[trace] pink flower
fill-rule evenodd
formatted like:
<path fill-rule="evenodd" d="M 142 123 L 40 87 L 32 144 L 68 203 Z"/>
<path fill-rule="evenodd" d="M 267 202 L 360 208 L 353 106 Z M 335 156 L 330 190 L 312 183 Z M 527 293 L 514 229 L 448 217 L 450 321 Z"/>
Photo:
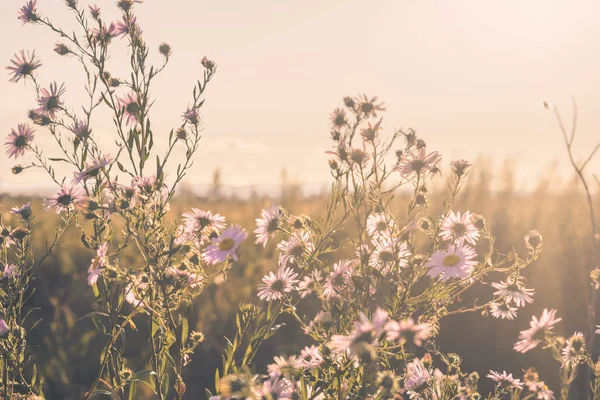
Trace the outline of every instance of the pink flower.
<path fill-rule="evenodd" d="M 22 24 L 29 23 L 33 23 L 39 21 L 39 17 L 37 14 L 37 0 L 30 0 L 19 10 L 18 15 L 18 19 L 24 23 Z"/>
<path fill-rule="evenodd" d="M 441 161 L 441 157 L 438 152 L 434 152 L 427 154 L 425 152 L 425 148 L 423 148 L 414 151 L 407 156 L 402 158 L 394 170 L 399 171 L 404 178 L 408 178 L 413 174 L 419 175 L 428 171 L 432 171 L 436 165 Z"/>
<path fill-rule="evenodd" d="M 253 232 L 257 235 L 255 243 L 265 246 L 269 238 L 273 236 L 279 227 L 280 220 L 283 216 L 283 212 L 279 206 L 275 205 L 272 205 L 268 208 L 262 210 L 260 219 L 256 219 L 257 229 Z"/>
<path fill-rule="evenodd" d="M 55 118 L 56 114 L 62 107 L 63 103 L 60 97 L 64 94 L 66 90 L 63 83 L 59 88 L 56 82 L 50 84 L 49 89 L 43 88 L 41 91 L 41 96 L 38 100 L 38 104 L 41 106 L 35 111 L 44 114 L 52 118 Z"/>
<path fill-rule="evenodd" d="M 30 53 L 23 50 L 21 50 L 20 53 L 15 53 L 14 58 L 9 61 L 14 65 L 6 67 L 12 73 L 12 77 L 10 78 L 10 82 L 17 82 L 22 79 L 33 76 L 33 71 L 40 67 L 42 65 L 40 60 L 35 56 L 35 50 Z"/>
<path fill-rule="evenodd" d="M 440 250 L 434 253 L 425 266 L 429 268 L 428 275 L 433 278 L 438 277 L 445 281 L 452 278 L 464 279 L 469 276 L 477 264 L 476 253 L 473 249 L 466 245 L 451 245 L 445 250 Z"/>
<path fill-rule="evenodd" d="M 198 108 L 192 107 L 193 108 L 188 107 L 184 114 L 182 115 L 185 121 L 191 124 L 196 125 L 199 123 L 199 113 Z"/>
<path fill-rule="evenodd" d="M 7 153 L 9 157 L 16 158 L 24 155 L 25 151 L 30 148 L 30 144 L 34 137 L 34 130 L 27 124 L 18 124 L 17 130 L 12 129 L 12 130 L 7 139 L 9 140 L 5 144 Z"/>
<path fill-rule="evenodd" d="M 103 169 L 111 164 L 114 160 L 109 154 L 100 157 L 96 159 L 91 163 L 86 163 L 85 167 L 82 171 L 74 173 L 73 184 L 77 184 L 83 181 L 94 178 L 98 180 L 102 180 L 102 177 L 100 177 L 100 173 Z"/>
<path fill-rule="evenodd" d="M 109 243 L 105 242 L 97 249 L 96 256 L 92 261 L 90 266 L 88 270 L 88 278 L 87 280 L 89 285 L 92 286 L 96 283 L 98 279 L 100 274 L 100 270 L 107 262 L 106 254 L 107 252 L 108 244 Z"/>
<path fill-rule="evenodd" d="M 297 280 L 298 274 L 288 267 L 281 266 L 277 272 L 277 275 L 271 272 L 262 279 L 264 283 L 259 286 L 260 292 L 259 290 L 258 297 L 262 300 L 270 301 L 275 300 L 281 300 L 286 293 L 289 293 L 295 290 L 295 286 L 299 281 Z"/>
<path fill-rule="evenodd" d="M 139 117 L 140 107 L 136 97 L 133 92 L 129 92 L 123 97 L 118 100 L 120 107 L 124 110 L 124 114 L 126 118 L 126 124 L 135 124 Z"/>
<path fill-rule="evenodd" d="M 544 309 L 542 315 L 539 319 L 535 316 L 533 316 L 528 330 L 521 331 L 519 335 L 519 340 L 513 347 L 515 351 L 525 353 L 536 347 L 545 339 L 545 335 L 553 330 L 554 325 L 562 320 L 561 318 L 555 318 L 557 310 L 553 309 L 552 310 Z"/>
<path fill-rule="evenodd" d="M 210 264 L 216 264 L 220 262 L 225 262 L 228 257 L 230 257 L 235 261 L 239 260 L 235 252 L 238 247 L 247 237 L 247 232 L 238 225 L 232 225 L 223 231 L 219 237 L 213 240 L 214 244 L 207 247 L 202 254 L 204 260 Z"/>
<path fill-rule="evenodd" d="M 59 190 L 59 192 L 50 198 L 44 199 L 45 208 L 46 212 L 53 208 L 56 208 L 56 213 L 58 214 L 64 211 L 73 211 L 76 205 L 84 199 L 84 195 L 82 191 L 79 187 L 66 184 Z"/>
<path fill-rule="evenodd" d="M 5 321 L 3 318 L 0 318 L 0 337 L 2 337 L 6 335 L 9 331 L 10 330 Z"/>

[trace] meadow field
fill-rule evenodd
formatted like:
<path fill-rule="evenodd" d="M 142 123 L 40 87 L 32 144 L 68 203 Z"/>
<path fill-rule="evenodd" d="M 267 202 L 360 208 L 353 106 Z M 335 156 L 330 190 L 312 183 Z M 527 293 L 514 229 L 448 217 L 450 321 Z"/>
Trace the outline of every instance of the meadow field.
<path fill-rule="evenodd" d="M 507 253 L 514 247 L 524 250 L 523 236 L 533 227 L 543 235 L 544 249 L 540 258 L 525 273 L 530 287 L 535 288 L 535 301 L 526 311 L 510 322 L 486 318 L 478 313 L 451 316 L 444 322 L 438 342 L 442 350 L 461 354 L 464 369 L 485 376 L 489 369 L 523 370 L 534 364 L 551 389 L 559 391 L 557 362 L 541 351 L 520 355 L 511 350 L 519 331 L 528 324 L 530 314 L 539 314 L 543 308 L 557 308 L 562 316 L 564 325 L 576 330 L 584 330 L 587 296 L 590 289 L 588 275 L 590 259 L 589 222 L 582 191 L 575 178 L 564 181 L 550 166 L 546 176 L 540 177 L 537 186 L 526 192 L 518 190 L 513 171 L 508 163 L 503 170 L 495 171 L 482 159 L 474 168 L 456 205 L 457 210 L 469 210 L 485 215 L 499 250 Z M 81 397 L 94 378 L 103 341 L 89 319 L 79 319 L 96 308 L 94 297 L 86 283 L 89 260 L 93 253 L 80 245 L 78 229 L 70 229 L 50 258 L 44 263 L 32 285 L 35 290 L 28 305 L 42 321 L 30 335 L 30 345 L 35 349 L 34 360 L 44 377 L 47 398 L 76 399 Z M 211 285 L 196 300 L 190 324 L 205 334 L 206 339 L 195 352 L 185 373 L 189 398 L 202 398 L 205 388 L 214 388 L 214 371 L 222 365 L 221 357 L 227 338 L 235 332 L 235 314 L 241 302 L 260 302 L 255 291 L 264 274 L 277 268 L 276 246 L 272 243 L 265 248 L 249 240 L 243 244 L 239 253 L 240 259 L 229 272 L 226 281 Z M 192 206 L 228 215 L 231 221 L 252 231 L 261 209 L 271 204 L 279 204 L 295 214 L 305 214 L 317 219 L 323 217 L 328 195 L 303 197 L 299 186 L 287 184 L 281 187 L 282 196 L 242 198 L 208 198 L 185 190 L 172 203 L 169 218 L 175 218 Z M 298 329 L 296 322 L 288 318 L 285 327 L 263 345 L 256 362 L 258 370 L 266 368 L 277 354 L 297 354 L 307 343 L 307 339 Z M 124 354 L 129 364 L 142 368 L 148 347 L 146 324 L 138 323 L 137 330 L 127 330 L 128 340 Z M 41 251 L 44 239 L 56 228 L 56 216 L 38 211 L 35 223 L 35 246 Z M 5 223 L 14 217 L 5 210 L 31 200 L 33 210 L 41 210 L 41 199 L 3 195 L 0 199 Z M 486 301 L 490 292 L 482 285 L 463 300 L 468 304 L 478 299 Z M 401 212 L 405 209 L 410 196 L 406 195 L 395 198 L 392 208 Z M 140 262 L 134 251 L 120 262 L 134 265 Z M 440 209 L 442 192 L 431 200 L 433 209 Z M 571 398 L 582 398 L 581 388 L 574 384 Z M 492 389 L 492 383 L 481 380 L 482 392 Z M 595 195 L 595 204 L 600 205 L 600 196 Z M 307 309 L 302 311 L 308 314 L 315 313 Z"/>

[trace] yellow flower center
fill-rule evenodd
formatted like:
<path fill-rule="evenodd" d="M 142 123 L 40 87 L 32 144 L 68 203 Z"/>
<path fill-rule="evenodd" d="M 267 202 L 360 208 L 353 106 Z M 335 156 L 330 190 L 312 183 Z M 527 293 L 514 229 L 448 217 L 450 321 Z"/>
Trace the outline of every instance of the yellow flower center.
<path fill-rule="evenodd" d="M 235 243 L 235 241 L 231 238 L 224 238 L 219 244 L 219 249 L 222 251 L 226 251 L 230 250 L 234 247 Z"/>
<path fill-rule="evenodd" d="M 458 255 L 454 254 L 450 254 L 446 256 L 445 256 L 442 261 L 443 265 L 447 267 L 452 267 L 456 266 L 459 262 L 460 261 L 460 257 Z"/>

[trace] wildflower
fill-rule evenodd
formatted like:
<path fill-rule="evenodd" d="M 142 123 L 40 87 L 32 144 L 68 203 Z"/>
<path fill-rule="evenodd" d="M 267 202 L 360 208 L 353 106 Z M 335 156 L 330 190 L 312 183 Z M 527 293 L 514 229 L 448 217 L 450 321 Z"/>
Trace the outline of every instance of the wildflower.
<path fill-rule="evenodd" d="M 54 51 L 58 54 L 63 56 L 68 54 L 72 52 L 71 51 L 65 44 L 61 43 L 57 43 L 55 46 Z"/>
<path fill-rule="evenodd" d="M 19 207 L 15 206 L 10 210 L 11 214 L 16 215 L 17 215 L 24 221 L 29 221 L 33 215 L 31 207 L 30 202 L 26 203 L 26 204 Z"/>
<path fill-rule="evenodd" d="M 513 301 L 517 307 L 524 307 L 528 303 L 532 303 L 533 299 L 534 289 L 529 289 L 525 288 L 522 279 L 515 280 L 509 277 L 506 282 L 492 283 L 491 286 L 498 290 L 493 294 L 501 297 L 508 303 Z"/>
<path fill-rule="evenodd" d="M 279 376 L 285 373 L 292 373 L 300 367 L 300 360 L 295 356 L 283 357 L 279 356 L 275 356 L 274 359 L 275 362 L 273 364 L 269 364 L 267 368 L 270 376 L 275 377 Z"/>
<path fill-rule="evenodd" d="M 29 147 L 34 137 L 34 129 L 27 124 L 18 124 L 17 130 L 11 129 L 11 132 L 7 138 L 8 140 L 5 144 L 7 155 L 10 157 L 16 158 L 22 156 Z"/>
<path fill-rule="evenodd" d="M 96 257 L 92 261 L 90 266 L 88 270 L 88 278 L 87 280 L 89 285 L 92 286 L 96 283 L 100 274 L 100 269 L 105 266 L 108 262 L 106 254 L 107 254 L 108 244 L 109 243 L 105 242 L 101 245 L 100 245 L 96 252 Z"/>
<path fill-rule="evenodd" d="M 132 15 L 129 19 L 125 16 L 123 16 L 121 21 L 117 22 L 115 26 L 115 36 L 121 36 L 125 37 L 127 35 L 132 34 L 136 36 L 140 36 L 142 32 L 139 26 L 136 22 L 136 17 Z"/>
<path fill-rule="evenodd" d="M 367 219 L 366 226 L 367 232 L 370 237 L 377 239 L 383 237 L 387 238 L 391 236 L 391 233 L 395 226 L 395 222 L 391 216 L 383 213 L 377 213 L 369 215 Z"/>
<path fill-rule="evenodd" d="M 309 234 L 305 231 L 300 232 L 294 232 L 290 237 L 288 241 L 282 240 L 276 247 L 280 250 L 279 261 L 279 265 L 285 266 L 289 263 L 295 263 L 304 256 L 313 251 L 314 247 L 310 240 Z"/>
<path fill-rule="evenodd" d="M 332 123 L 334 129 L 341 129 L 347 125 L 347 123 L 346 114 L 344 110 L 340 108 L 336 108 L 330 115 L 330 119 Z"/>
<path fill-rule="evenodd" d="M 54 119 L 58 110 L 62 109 L 63 103 L 60 97 L 64 94 L 66 90 L 63 83 L 59 88 L 55 82 L 50 84 L 49 89 L 45 88 L 41 89 L 41 95 L 39 99 L 38 98 L 38 103 L 40 106 L 36 111 Z"/>
<path fill-rule="evenodd" d="M 19 276 L 20 276 L 21 271 L 19 266 L 14 264 L 7 264 L 9 265 L 5 265 L 1 275 L 0 276 L 0 280 L 8 278 L 13 279 Z"/>
<path fill-rule="evenodd" d="M 284 378 L 276 377 L 275 378 L 271 377 L 270 379 L 264 382 L 262 387 L 257 389 L 257 394 L 259 399 L 268 399 L 291 400 L 293 392 L 293 387 L 292 383 L 288 380 Z"/>
<path fill-rule="evenodd" d="M 76 120 L 71 128 L 71 129 L 76 136 L 81 139 L 85 139 L 89 137 L 91 133 L 91 129 L 90 131 L 88 124 L 84 121 L 80 120 Z"/>
<path fill-rule="evenodd" d="M 190 337 L 191 341 L 195 344 L 198 344 L 204 342 L 205 338 L 205 335 L 201 332 L 197 331 L 193 331 L 190 333 Z"/>
<path fill-rule="evenodd" d="M 4 337 L 10 330 L 4 319 L 0 317 L 0 337 Z"/>
<path fill-rule="evenodd" d="M 44 199 L 45 210 L 48 211 L 55 207 L 56 209 L 56 213 L 58 214 L 64 211 L 73 211 L 76 205 L 84 199 L 84 195 L 80 188 L 75 186 L 64 184 L 57 194 L 46 199 Z"/>
<path fill-rule="evenodd" d="M 472 164 L 471 164 L 464 160 L 460 160 L 456 161 L 452 161 L 451 164 L 452 170 L 456 176 L 460 178 L 468 173 Z"/>
<path fill-rule="evenodd" d="M 139 4 L 143 2 L 143 0 L 120 0 L 117 2 L 117 6 L 121 9 L 126 12 L 130 10 L 134 3 L 138 3 Z"/>
<path fill-rule="evenodd" d="M 387 238 L 383 238 L 376 242 L 375 250 L 372 253 L 369 260 L 369 265 L 374 268 L 385 274 L 389 273 L 392 267 L 397 263 L 400 268 L 404 268 L 408 265 L 406 258 L 409 253 L 406 243 L 401 242 L 397 239 Z"/>
<path fill-rule="evenodd" d="M 40 20 L 40 18 L 37 14 L 37 0 L 30 0 L 18 11 L 18 19 L 22 21 L 23 24 L 30 23 L 34 23 Z"/>
<path fill-rule="evenodd" d="M 385 328 L 387 335 L 387 340 L 392 341 L 397 341 L 403 344 L 407 342 L 411 342 L 415 345 L 419 347 L 423 345 L 423 342 L 429 339 L 431 334 L 431 328 L 429 324 L 421 323 L 423 324 L 415 324 L 413 319 L 409 318 L 409 319 L 398 321 L 391 321 L 386 324 Z"/>
<path fill-rule="evenodd" d="M 146 303 L 144 303 L 142 299 L 140 299 L 138 295 L 133 288 L 130 283 L 130 285 L 128 285 L 124 288 L 125 292 L 125 301 L 129 302 L 133 307 L 140 308 L 144 308 L 146 307 Z M 147 284 L 141 284 L 138 288 L 141 290 L 145 290 L 147 286 Z"/>
<path fill-rule="evenodd" d="M 528 389 L 532 392 L 536 394 L 535 398 L 538 400 L 555 400 L 554 392 L 548 388 L 548 386 L 542 381 L 538 382 L 528 384 Z"/>
<path fill-rule="evenodd" d="M 383 388 L 387 392 L 394 392 L 399 390 L 398 378 L 396 376 L 392 371 L 386 371 L 381 371 L 377 373 L 377 386 Z"/>
<path fill-rule="evenodd" d="M 380 128 L 381 120 L 374 125 L 371 125 L 371 123 L 368 124 L 368 128 L 362 129 L 360 133 L 364 141 L 374 143 L 376 140 L 378 136 L 378 132 Z"/>
<path fill-rule="evenodd" d="M 302 281 L 299 282 L 297 290 L 301 298 L 304 298 L 312 293 L 312 288 L 314 283 L 322 281 L 321 272 L 322 271 L 316 270 L 310 275 L 304 276 Z"/>
<path fill-rule="evenodd" d="M 409 391 L 409 393 L 418 389 L 423 385 L 427 383 L 431 378 L 430 372 L 426 369 L 421 360 L 415 359 L 407 364 L 407 371 L 405 380 L 404 385 L 405 390 Z"/>
<path fill-rule="evenodd" d="M 127 125 L 128 124 L 135 124 L 139 118 L 140 110 L 140 106 L 134 93 L 131 92 L 120 98 L 118 100 L 120 106 L 123 110 Z"/>
<path fill-rule="evenodd" d="M 238 225 L 232 225 L 224 230 L 218 237 L 212 241 L 215 243 L 207 247 L 202 254 L 204 260 L 210 264 L 215 264 L 219 262 L 224 262 L 229 255 L 234 261 L 239 260 L 235 252 L 237 248 L 247 237 L 247 232 Z"/>
<path fill-rule="evenodd" d="M 27 51 L 27 53 L 23 50 L 21 50 L 19 55 L 17 52 L 14 56 L 16 58 L 9 60 L 13 65 L 8 66 L 7 69 L 11 71 L 12 77 L 8 80 L 11 82 L 17 82 L 28 77 L 33 78 L 33 72 L 42 65 L 40 60 L 35 56 L 35 50 L 31 52 Z"/>
<path fill-rule="evenodd" d="M 285 294 L 295 290 L 295 286 L 299 281 L 297 280 L 298 274 L 294 272 L 291 268 L 281 265 L 276 274 L 275 275 L 272 271 L 261 280 L 265 283 L 259 286 L 260 292 L 259 290 L 258 297 L 262 300 L 270 301 L 275 300 L 281 300 Z"/>
<path fill-rule="evenodd" d="M 509 303 L 505 301 L 501 302 L 492 302 L 489 304 L 490 312 L 494 318 L 508 319 L 511 320 L 517 315 L 517 308 L 511 307 Z"/>
<path fill-rule="evenodd" d="M 89 11 L 93 19 L 98 19 L 100 15 L 100 8 L 95 4 L 92 6 L 87 6 L 89 7 Z"/>
<path fill-rule="evenodd" d="M 478 214 L 471 214 L 471 221 L 475 227 L 476 228 L 481 231 L 486 229 L 486 221 L 484 217 Z"/>
<path fill-rule="evenodd" d="M 584 360 L 585 348 L 585 338 L 582 332 L 576 332 L 572 337 L 568 339 L 566 345 L 562 350 L 562 355 L 561 359 L 563 368 L 568 367 L 573 367 L 575 366 Z"/>
<path fill-rule="evenodd" d="M 201 63 L 204 67 L 210 71 L 212 71 L 215 67 L 215 63 L 207 58 L 207 56 L 204 56 L 201 62 Z"/>
<path fill-rule="evenodd" d="M 465 242 L 475 245 L 480 235 L 480 234 L 476 227 L 473 225 L 471 213 L 468 211 L 461 215 L 460 211 L 456 213 L 450 210 L 449 214 L 442 218 L 440 230 L 440 235 L 442 239 L 451 241 L 459 246 Z"/>
<path fill-rule="evenodd" d="M 541 234 L 537 231 L 535 230 L 530 230 L 528 234 L 525 237 L 525 241 L 527 249 L 532 252 L 539 252 L 542 250 L 543 244 L 543 238 Z"/>
<path fill-rule="evenodd" d="M 257 235 L 255 243 L 264 245 L 265 247 L 269 237 L 272 237 L 277 230 L 279 226 L 280 220 L 283 216 L 283 212 L 279 206 L 273 205 L 268 208 L 261 211 L 261 219 L 256 219 L 257 229 L 253 232 Z"/>
<path fill-rule="evenodd" d="M 91 34 L 93 42 L 98 42 L 105 46 L 109 44 L 113 38 L 117 36 L 117 30 L 115 24 L 111 22 L 109 26 L 106 26 L 106 24 L 102 24 L 100 27 L 91 29 Z"/>
<path fill-rule="evenodd" d="M 513 347 L 515 351 L 523 353 L 527 352 L 538 346 L 544 338 L 546 334 L 551 333 L 554 325 L 563 319 L 559 318 L 555 318 L 556 312 L 554 309 L 550 310 L 544 309 L 542 315 L 539 319 L 534 315 L 530 323 L 530 329 L 520 332 L 519 336 L 519 340 Z"/>
<path fill-rule="evenodd" d="M 82 171 L 78 172 L 74 172 L 73 184 L 77 184 L 83 181 L 94 178 L 98 178 L 102 169 L 103 169 L 115 161 L 110 155 L 105 155 L 96 159 L 91 163 L 86 163 L 85 167 Z"/>
<path fill-rule="evenodd" d="M 182 214 L 184 220 L 188 228 L 193 232 L 200 232 L 207 228 L 206 230 L 220 231 L 225 228 L 225 218 L 219 214 L 214 214 L 210 211 L 206 211 L 193 207 L 191 211 Z"/>
<path fill-rule="evenodd" d="M 353 261 L 349 260 L 342 260 L 334 264 L 333 270 L 326 279 L 323 288 L 323 295 L 326 299 L 330 299 L 346 290 L 351 284 L 350 279 L 353 268 Z"/>
<path fill-rule="evenodd" d="M 359 111 L 363 113 L 367 117 L 377 117 L 377 111 L 384 111 L 387 110 L 383 107 L 384 103 L 376 104 L 378 97 L 373 97 L 370 99 L 364 94 L 356 98 L 356 102 L 358 106 Z"/>
<path fill-rule="evenodd" d="M 164 57 L 168 58 L 171 54 L 171 46 L 168 44 L 164 42 L 159 45 L 159 51 Z"/>
<path fill-rule="evenodd" d="M 178 128 L 176 132 L 176 136 L 177 140 L 185 141 L 186 140 L 188 135 L 186 130 L 183 128 Z"/>
<path fill-rule="evenodd" d="M 341 335 L 332 335 L 329 347 L 335 352 L 342 353 L 347 352 L 352 357 L 357 356 L 360 360 L 365 361 L 372 360 L 375 356 L 373 346 L 377 345 L 377 341 L 379 337 L 384 331 L 384 326 L 388 318 L 388 313 L 378 307 L 373 316 L 371 321 L 364 313 L 360 313 L 359 319 L 355 324 L 354 329 L 349 336 Z"/>
<path fill-rule="evenodd" d="M 16 165 L 11 168 L 11 172 L 16 175 L 18 175 L 22 173 L 24 170 L 26 168 L 21 165 Z"/>
<path fill-rule="evenodd" d="M 343 99 L 345 106 L 351 109 L 354 109 L 355 105 L 355 103 L 354 99 L 348 96 L 347 96 L 343 98 Z"/>
<path fill-rule="evenodd" d="M 302 350 L 301 350 L 299 363 L 302 367 L 307 368 L 312 368 L 320 366 L 324 361 L 323 357 L 317 346 L 313 345 L 311 346 L 307 346 Z"/>
<path fill-rule="evenodd" d="M 490 373 L 486 376 L 491 379 L 497 383 L 496 387 L 503 389 L 523 389 L 523 384 L 519 379 L 513 378 L 512 374 L 508 374 L 504 370 L 502 374 L 495 371 L 490 370 Z"/>
<path fill-rule="evenodd" d="M 413 174 L 419 175 L 428 171 L 435 172 L 436 164 L 441 161 L 441 157 L 438 152 L 432 152 L 428 154 L 425 153 L 425 147 L 412 152 L 407 156 L 403 156 L 397 165 L 394 169 L 395 171 L 399 171 L 404 178 L 408 178 Z"/>
<path fill-rule="evenodd" d="M 193 125 L 197 125 L 199 122 L 199 113 L 198 108 L 194 107 L 188 107 L 182 116 L 187 123 L 189 123 Z"/>
<path fill-rule="evenodd" d="M 433 278 L 438 277 L 443 280 L 447 280 L 453 278 L 463 279 L 469 276 L 477 263 L 475 259 L 477 255 L 473 249 L 466 245 L 451 245 L 445 250 L 440 250 L 435 252 L 425 266 L 429 268 L 428 275 Z"/>

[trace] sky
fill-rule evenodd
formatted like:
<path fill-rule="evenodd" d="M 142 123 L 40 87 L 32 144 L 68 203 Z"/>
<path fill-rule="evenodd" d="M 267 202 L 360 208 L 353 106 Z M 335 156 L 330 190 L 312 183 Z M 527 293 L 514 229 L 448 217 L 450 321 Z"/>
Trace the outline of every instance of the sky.
<path fill-rule="evenodd" d="M 578 130 L 574 151 L 581 160 L 600 139 L 600 2 L 589 0 L 453 0 L 383 0 L 370 2 L 349 0 L 271 0 L 169 1 L 147 0 L 135 8 L 144 38 L 153 51 L 153 59 L 159 64 L 158 45 L 165 40 L 174 50 L 168 66 L 151 90 L 156 100 L 153 112 L 155 134 L 162 140 L 180 123 L 180 116 L 188 104 L 193 84 L 202 73 L 201 58 L 206 55 L 218 64 L 218 72 L 206 91 L 207 100 L 202 110 L 204 136 L 195 164 L 185 180 L 192 185 L 211 182 L 213 170 L 220 167 L 223 183 L 235 186 L 278 184 L 284 166 L 290 179 L 302 183 L 329 182 L 326 151 L 331 145 L 329 138 L 329 112 L 341 105 L 343 96 L 365 93 L 385 101 L 384 132 L 411 127 L 427 142 L 429 150 L 439 150 L 446 160 L 490 157 L 497 166 L 509 159 L 516 162 L 518 177 L 523 186 L 531 185 L 554 160 L 567 175 L 567 157 L 555 121 L 540 105 L 544 99 L 558 105 L 569 120 L 572 97 L 576 99 L 579 110 Z M 76 110 L 83 98 L 83 76 L 74 59 L 59 56 L 51 50 L 59 39 L 42 26 L 22 25 L 15 16 L 23 0 L 3 0 L 0 4 L 0 58 L 6 66 L 19 49 L 35 50 L 44 64 L 38 75 L 44 87 L 51 81 L 66 82 L 66 104 Z M 36 105 L 32 87 L 8 82 L 8 76 L 0 81 L 0 135 L 8 135 L 11 128 L 27 120 L 27 111 Z M 16 163 L 2 152 L 0 159 L 0 191 L 24 191 L 49 182 L 41 171 L 29 171 L 23 176 L 12 176 L 9 168 Z M 62 0 L 38 0 L 38 11 L 69 31 L 75 25 Z M 92 125 L 94 134 L 110 147 L 116 136 L 110 118 L 96 118 Z M 116 39 L 110 62 L 118 72 L 127 62 L 126 40 Z M 38 128 L 35 141 L 50 156 L 57 154 L 47 133 Z M 107 20 L 120 18 L 113 0 L 96 0 Z M 600 170 L 600 161 L 590 165 L 590 172 Z"/>

